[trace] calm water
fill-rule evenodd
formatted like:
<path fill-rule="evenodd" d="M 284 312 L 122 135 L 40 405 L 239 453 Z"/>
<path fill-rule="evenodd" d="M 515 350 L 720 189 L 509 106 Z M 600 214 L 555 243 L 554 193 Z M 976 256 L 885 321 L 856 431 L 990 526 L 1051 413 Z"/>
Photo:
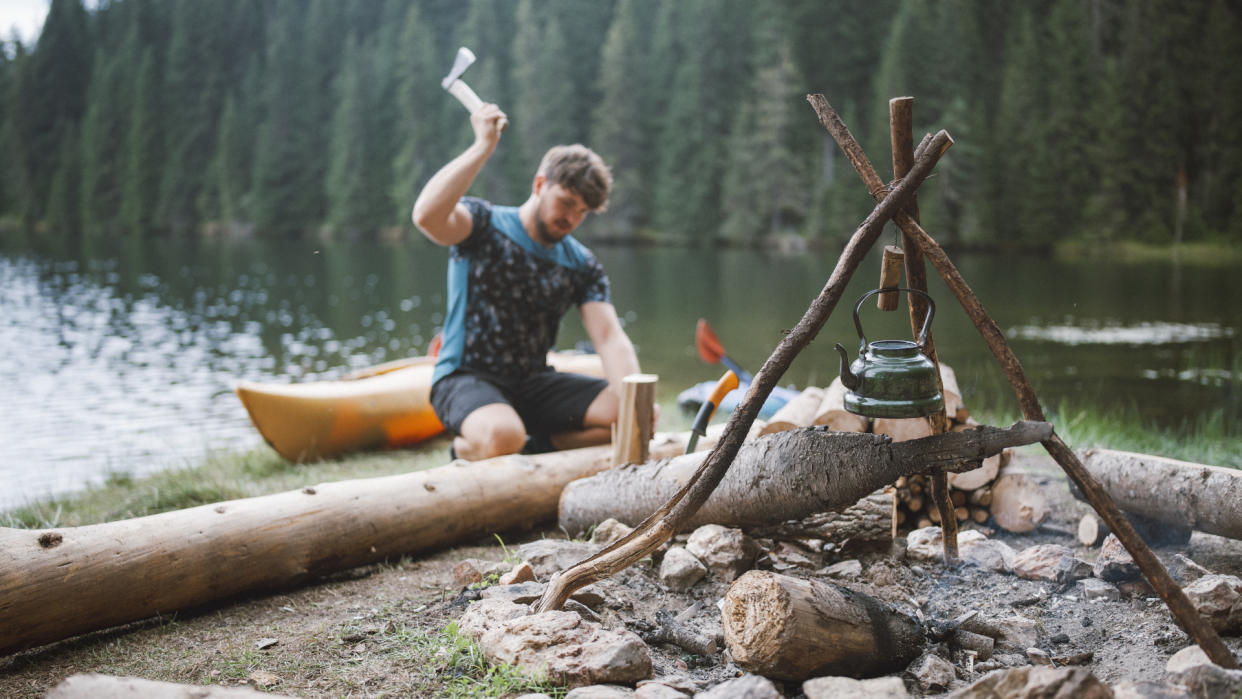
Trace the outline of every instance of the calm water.
<path fill-rule="evenodd" d="M 0 240 L 0 508 L 98 481 L 111 471 L 137 474 L 196 463 L 208 453 L 262 444 L 231 389 L 238 379 L 289 381 L 334 377 L 354 368 L 422 352 L 442 321 L 445 251 L 419 240 L 403 244 L 162 241 L 139 244 L 61 243 L 62 248 Z M 1091 410 L 1130 410 L 1170 426 L 1224 408 L 1229 421 L 1242 416 L 1242 270 L 1153 264 L 1111 265 L 960 255 L 954 261 L 1007 335 L 1046 406 Z M 686 385 L 718 377 L 721 368 L 699 362 L 692 343 L 696 318 L 707 317 L 732 357 L 754 372 L 821 289 L 836 261 L 836 252 L 786 256 L 743 252 L 598 248 L 613 281 L 614 303 L 639 351 L 644 370 L 661 375 L 660 400 L 669 401 Z M 988 350 L 951 295 L 933 278 L 932 294 L 941 303 L 933 327 L 941 359 L 956 369 L 967 403 L 1018 410 Z M 799 357 L 781 383 L 824 386 L 838 373 L 834 341 L 856 350 L 857 338 L 850 315 L 855 300 L 876 283 L 878 260 L 869 260 L 818 339 Z M 910 336 L 905 313 L 881 314 L 868 302 L 861 315 L 869 340 Z M 563 326 L 560 345 L 568 347 L 585 337 L 575 316 Z"/>

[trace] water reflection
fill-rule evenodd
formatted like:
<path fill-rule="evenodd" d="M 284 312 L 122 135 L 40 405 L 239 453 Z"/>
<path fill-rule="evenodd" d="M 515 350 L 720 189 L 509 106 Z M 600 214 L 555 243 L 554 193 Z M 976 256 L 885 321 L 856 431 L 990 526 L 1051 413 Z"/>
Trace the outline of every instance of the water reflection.
<path fill-rule="evenodd" d="M 0 242 L 0 376 L 7 399 L 0 404 L 0 508 L 49 492 L 71 490 L 114 470 L 135 474 L 196 462 L 206 450 L 243 448 L 260 442 L 230 388 L 239 379 L 290 381 L 334 377 L 363 366 L 422 353 L 443 320 L 445 251 L 419 239 L 399 245 L 265 241 L 219 242 L 188 240 L 100 242 Z M 1170 424 L 1223 407 L 1232 421 L 1241 414 L 1239 390 L 1242 276 L 1229 269 L 1187 269 L 1177 278 L 1169 265 L 1096 265 L 960 255 L 954 261 L 1006 333 L 1045 404 L 1069 401 L 1087 411 L 1134 407 L 1145 417 Z M 659 399 L 670 402 L 688 384 L 717 378 L 721 368 L 702 364 L 693 347 L 694 320 L 707 317 L 734 359 L 754 372 L 822 289 L 836 262 L 835 252 L 780 256 L 748 252 L 598 248 L 597 252 L 612 278 L 614 301 L 647 371 L 660 374 Z M 937 278 L 930 288 L 939 305 L 933 329 L 940 357 L 955 368 L 968 406 L 1010 406 L 1010 390 L 975 328 Z M 853 348 L 857 336 L 850 316 L 855 300 L 875 284 L 877 258 L 866 262 L 820 335 L 780 380 L 785 384 L 825 386 L 836 374 L 835 341 Z M 870 303 L 859 312 L 870 339 L 912 336 L 906 313 L 880 313 Z M 586 336 L 573 314 L 561 327 L 560 346 L 569 348 Z"/>

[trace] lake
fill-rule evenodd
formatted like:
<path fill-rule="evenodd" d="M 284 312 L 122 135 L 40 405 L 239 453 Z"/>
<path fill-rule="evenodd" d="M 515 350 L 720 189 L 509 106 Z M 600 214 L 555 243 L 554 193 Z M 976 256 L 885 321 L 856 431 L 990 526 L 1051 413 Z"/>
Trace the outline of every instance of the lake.
<path fill-rule="evenodd" d="M 0 239 L 0 432 L 0 508 L 81 488 L 114 472 L 136 475 L 199 463 L 208 453 L 249 448 L 262 444 L 231 388 L 239 380 L 296 381 L 334 377 L 363 366 L 422 353 L 443 320 L 446 252 L 419 238 L 403 243 L 170 240 L 17 241 Z M 1242 273 L 1236 265 L 1204 267 L 956 254 L 953 261 L 1005 333 L 1046 408 L 1091 411 L 1129 411 L 1154 425 L 1172 426 L 1220 411 L 1236 424 L 1242 414 Z M 613 300 L 648 372 L 660 375 L 659 398 L 669 404 L 683 387 L 719 376 L 722 368 L 701 363 L 694 349 L 695 321 L 706 317 L 733 359 L 755 372 L 820 291 L 836 263 L 838 250 L 784 256 L 747 251 L 596 247 L 613 283 Z M 938 312 L 932 327 L 941 360 L 955 368 L 968 407 L 985 407 L 1017 420 L 1019 410 L 987 347 L 954 299 L 929 269 Z M 826 386 L 839 372 L 835 341 L 856 352 L 858 342 L 851 315 L 856 299 L 878 283 L 878 254 L 860 269 L 827 325 L 781 380 L 781 384 Z M 911 337 L 906 311 L 882 314 L 869 301 L 859 315 L 869 340 Z M 575 314 L 562 325 L 560 347 L 572 347 L 585 336 Z"/>

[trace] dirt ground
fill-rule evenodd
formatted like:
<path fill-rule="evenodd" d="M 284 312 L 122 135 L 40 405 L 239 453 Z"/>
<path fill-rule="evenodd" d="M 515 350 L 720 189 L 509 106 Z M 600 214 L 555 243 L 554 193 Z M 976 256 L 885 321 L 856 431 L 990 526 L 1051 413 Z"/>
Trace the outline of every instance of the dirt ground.
<path fill-rule="evenodd" d="M 477 659 L 462 653 L 443 629 L 462 614 L 467 597 L 453 579 L 452 567 L 466 557 L 502 561 L 525 540 L 563 537 L 555 530 L 503 534 L 504 545 L 493 539 L 419 558 L 353 570 L 294 589 L 93 634 L 0 659 L 0 697 L 38 697 L 68 675 L 85 672 L 135 676 L 191 684 L 252 685 L 278 693 L 305 697 L 466 696 L 476 692 L 521 692 L 503 685 L 470 684 L 481 672 Z M 973 609 L 990 616 L 1018 613 L 1037 622 L 1038 646 L 1054 657 L 1092 652 L 1087 667 L 1104 682 L 1163 680 L 1168 656 L 1190 644 L 1161 601 L 1148 592 L 1112 601 L 1085 601 L 1072 589 L 970 567 L 906 561 L 903 535 L 891 550 L 859 555 L 863 573 L 858 579 L 840 583 L 931 619 L 949 620 Z M 597 585 L 608 599 L 598 611 L 605 624 L 638 631 L 662 609 L 682 616 L 687 624 L 712 635 L 720 630 L 719 602 L 728 585 L 708 579 L 677 595 L 661 588 L 654 565 L 639 564 Z M 986 533 L 1019 551 L 1038 542 L 1071 546 L 1082 559 L 1093 560 L 1096 551 L 1079 546 L 1072 531 L 1089 506 L 1072 498 L 1061 470 L 1047 457 L 1022 455 L 1012 464 L 1041 481 L 1054 507 L 1051 519 L 1032 534 L 1015 534 L 982 526 Z M 741 674 L 725 653 L 703 658 L 666 644 L 651 647 L 656 677 L 676 676 L 702 690 Z M 1196 532 L 1187 545 L 1155 549 L 1163 561 L 1180 552 L 1214 573 L 1242 574 L 1242 543 Z M 959 688 L 996 665 L 1027 664 L 1026 656 L 1009 652 L 973 672 L 959 664 Z M 815 579 L 822 567 L 781 571 Z M 789 698 L 801 695 L 798 684 L 778 685 Z M 850 557 L 829 553 L 821 563 L 825 566 Z M 1242 646 L 1236 637 L 1224 641 L 1236 653 Z M 917 686 L 907 678 L 907 686 L 917 695 Z"/>

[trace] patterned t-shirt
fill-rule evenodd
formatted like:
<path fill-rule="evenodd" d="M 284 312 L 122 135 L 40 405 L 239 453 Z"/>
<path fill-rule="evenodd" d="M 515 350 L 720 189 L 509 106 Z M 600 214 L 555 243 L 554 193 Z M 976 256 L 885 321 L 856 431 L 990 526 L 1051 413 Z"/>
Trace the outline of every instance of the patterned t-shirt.
<path fill-rule="evenodd" d="M 484 200 L 468 197 L 462 200 L 473 218 L 472 232 L 460 243 L 450 247 L 448 274 L 448 308 L 443 333 L 443 342 L 433 377 L 434 382 L 460 368 L 508 377 L 521 377 L 546 367 L 546 353 L 554 346 L 560 319 L 571 307 L 589 302 L 610 300 L 609 281 L 598 261 L 588 249 L 569 235 L 550 248 L 531 240 L 520 221 L 517 207 L 493 206 Z"/>

